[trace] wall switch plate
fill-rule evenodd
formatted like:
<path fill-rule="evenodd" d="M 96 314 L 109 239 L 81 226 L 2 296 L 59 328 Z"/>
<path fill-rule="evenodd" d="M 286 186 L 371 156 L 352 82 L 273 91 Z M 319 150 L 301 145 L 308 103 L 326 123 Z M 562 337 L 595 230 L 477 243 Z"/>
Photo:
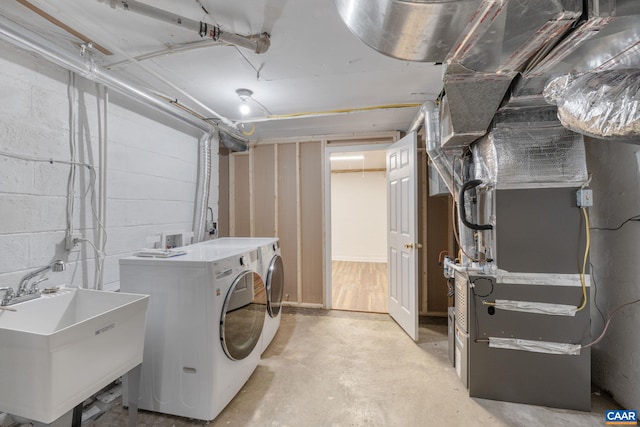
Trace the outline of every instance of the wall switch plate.
<path fill-rule="evenodd" d="M 593 206 L 593 194 L 591 189 L 583 189 L 585 188 L 577 190 L 577 206 L 580 207 L 589 207 Z"/>

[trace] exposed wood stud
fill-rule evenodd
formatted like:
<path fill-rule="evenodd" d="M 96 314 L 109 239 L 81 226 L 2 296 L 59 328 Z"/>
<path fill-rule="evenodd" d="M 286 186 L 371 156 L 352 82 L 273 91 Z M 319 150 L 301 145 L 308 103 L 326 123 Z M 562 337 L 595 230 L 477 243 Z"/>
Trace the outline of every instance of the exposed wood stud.
<path fill-rule="evenodd" d="M 109 56 L 114 54 L 110 51 L 81 33 L 75 30 L 71 27 L 55 18 L 36 6 L 29 2 L 25 0 L 17 0 L 18 3 L 26 7 L 43 18 L 48 21 L 72 35 L 85 43 L 91 43 L 94 48 L 103 54 Z"/>

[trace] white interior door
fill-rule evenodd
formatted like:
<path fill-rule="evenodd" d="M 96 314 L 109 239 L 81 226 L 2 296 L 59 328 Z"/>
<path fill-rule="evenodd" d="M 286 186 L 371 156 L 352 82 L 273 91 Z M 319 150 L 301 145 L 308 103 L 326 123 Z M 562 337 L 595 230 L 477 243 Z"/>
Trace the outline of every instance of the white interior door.
<path fill-rule="evenodd" d="M 412 132 L 388 148 L 386 157 L 387 167 L 388 221 L 388 275 L 389 289 L 388 304 L 389 314 L 407 333 L 414 340 L 418 340 L 417 258 L 417 250 L 420 245 L 416 242 L 417 230 L 417 176 L 416 159 L 417 155 L 416 138 L 416 133 Z"/>

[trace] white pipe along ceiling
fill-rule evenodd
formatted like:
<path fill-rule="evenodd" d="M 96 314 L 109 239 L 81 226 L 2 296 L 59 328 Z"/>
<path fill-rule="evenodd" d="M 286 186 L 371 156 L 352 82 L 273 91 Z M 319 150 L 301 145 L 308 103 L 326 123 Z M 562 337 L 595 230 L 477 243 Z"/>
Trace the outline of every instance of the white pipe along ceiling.
<path fill-rule="evenodd" d="M 217 25 L 209 24 L 202 21 L 197 21 L 151 6 L 144 4 L 134 0 L 108 0 L 112 8 L 121 7 L 122 9 L 138 13 L 145 16 L 180 26 L 194 32 L 198 33 L 200 37 L 207 37 L 215 41 L 220 41 L 239 46 L 250 50 L 257 54 L 265 53 L 270 47 L 269 33 L 265 33 L 249 36 L 245 36 L 224 31 Z"/>
<path fill-rule="evenodd" d="M 229 137 L 220 139 L 230 143 L 229 148 L 235 151 L 243 151 L 247 149 L 246 140 L 238 131 L 220 123 L 213 124 L 173 105 L 164 98 L 148 90 L 134 84 L 97 65 L 89 55 L 84 55 L 84 50 L 73 52 L 63 49 L 51 41 L 28 29 L 0 15 L 0 37 L 13 44 L 31 51 L 54 63 L 87 79 L 104 85 L 123 94 L 132 99 L 197 128 L 207 133 L 213 132 L 219 127 L 225 133 L 230 133 Z"/>

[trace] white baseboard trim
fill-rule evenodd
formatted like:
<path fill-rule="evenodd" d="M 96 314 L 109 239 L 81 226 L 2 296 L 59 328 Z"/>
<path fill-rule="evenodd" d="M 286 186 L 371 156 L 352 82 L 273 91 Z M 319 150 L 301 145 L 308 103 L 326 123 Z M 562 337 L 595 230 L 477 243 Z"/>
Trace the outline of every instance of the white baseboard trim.
<path fill-rule="evenodd" d="M 335 257 L 331 259 L 333 260 L 332 261 L 355 262 L 370 262 L 383 263 L 387 263 L 387 259 L 385 258 L 371 258 L 349 257 Z"/>
<path fill-rule="evenodd" d="M 293 307 L 308 308 L 323 309 L 327 308 L 323 305 L 325 304 L 311 303 L 301 303 L 290 301 L 282 301 L 282 305 L 287 306 Z"/>

